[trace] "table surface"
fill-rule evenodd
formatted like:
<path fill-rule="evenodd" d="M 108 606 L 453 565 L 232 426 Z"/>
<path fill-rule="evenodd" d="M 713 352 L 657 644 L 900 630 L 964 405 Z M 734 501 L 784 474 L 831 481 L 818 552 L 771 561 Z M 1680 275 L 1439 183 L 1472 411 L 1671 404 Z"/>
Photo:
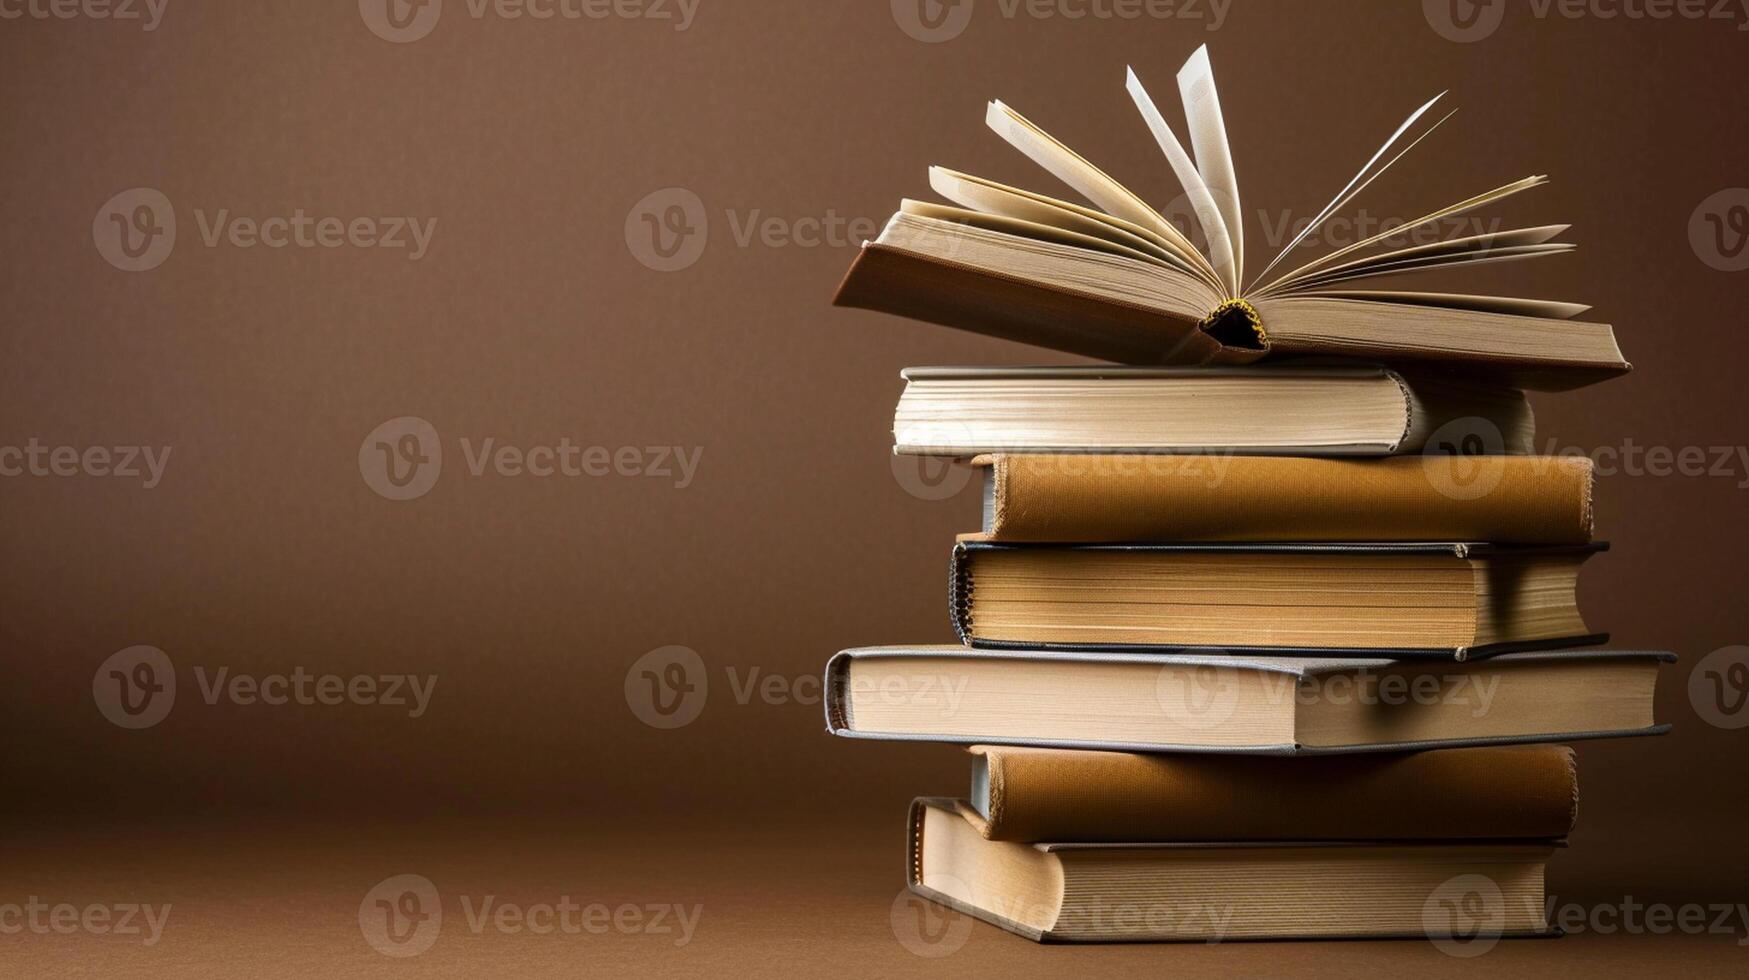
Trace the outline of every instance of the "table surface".
<path fill-rule="evenodd" d="M 1374 969 L 1453 977 L 1485 970 L 1496 976 L 1749 975 L 1749 924 L 1737 920 L 1726 935 L 1573 934 L 1557 940 L 1507 940 L 1471 960 L 1448 955 L 1427 941 L 1040 946 L 974 921 L 937 920 L 939 942 L 921 942 L 897 924 L 916 911 L 901 905 L 898 841 L 868 828 L 664 830 L 645 823 L 605 829 L 493 821 L 472 823 L 259 824 L 177 829 L 32 826 L 9 829 L 0 848 L 7 887 L 0 904 L 108 908 L 110 927 L 97 914 L 88 930 L 67 912 L 39 911 L 33 921 L 0 912 L 0 965 L 11 976 L 74 975 L 106 977 L 365 976 L 730 976 L 781 971 L 800 975 L 1008 977 L 1095 970 L 1101 976 L 1345 975 Z M 431 938 L 424 951 L 399 959 L 377 951 L 361 926 L 361 907 L 402 900 L 408 878 L 379 887 L 398 875 L 420 875 L 437 891 L 441 920 L 380 945 L 403 953 Z M 130 904 L 151 909 L 163 928 L 150 946 L 144 911 L 131 914 L 140 935 L 110 935 Z"/>

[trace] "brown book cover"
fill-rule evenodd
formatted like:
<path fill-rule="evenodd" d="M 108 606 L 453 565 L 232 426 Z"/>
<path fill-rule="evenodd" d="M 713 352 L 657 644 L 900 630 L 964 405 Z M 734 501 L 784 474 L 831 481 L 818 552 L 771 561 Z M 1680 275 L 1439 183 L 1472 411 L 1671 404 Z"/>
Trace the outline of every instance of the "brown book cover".
<path fill-rule="evenodd" d="M 1478 380 L 1532 390 L 1565 391 L 1626 374 L 1632 366 L 1619 359 L 1606 362 L 1565 360 L 1523 350 L 1501 351 L 1489 355 L 1414 347 L 1409 340 L 1397 345 L 1328 344 L 1269 335 L 1228 338 L 1219 324 L 1188 316 L 1170 316 L 1146 307 L 1064 287 L 1034 282 L 877 243 L 867 243 L 859 252 L 835 296 L 833 305 L 878 311 L 1009 340 L 1125 364 L 1160 366 L 1235 365 L 1294 357 L 1350 357 L 1409 367 L 1431 364 L 1454 375 L 1467 374 Z"/>
<path fill-rule="evenodd" d="M 1432 455 L 1365 460 L 1211 454 L 1182 455 L 994 454 L 975 459 L 986 475 L 986 513 L 983 531 L 964 540 L 1072 543 L 1206 541 L 1485 541 L 1501 544 L 1583 545 L 1592 539 L 1593 463 L 1584 457 Z"/>
<path fill-rule="evenodd" d="M 985 839 L 1011 841 L 1203 841 L 1497 839 L 1565 837 L 1578 813 L 1575 753 L 1563 745 L 1480 747 L 1411 753 L 1293 758 L 1262 756 L 1159 755 L 1010 746 L 970 746 L 974 759 L 969 819 Z"/>

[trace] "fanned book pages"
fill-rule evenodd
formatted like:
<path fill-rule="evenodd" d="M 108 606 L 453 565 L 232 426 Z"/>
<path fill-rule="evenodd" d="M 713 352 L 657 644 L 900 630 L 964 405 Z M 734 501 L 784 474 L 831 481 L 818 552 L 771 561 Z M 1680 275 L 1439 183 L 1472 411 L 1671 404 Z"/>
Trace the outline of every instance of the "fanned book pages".
<path fill-rule="evenodd" d="M 1248 273 L 1238 186 L 1207 50 L 1201 47 L 1177 76 L 1192 146 L 1188 152 L 1132 70 L 1126 88 L 1192 206 L 1205 248 L 1138 196 L 1009 106 L 992 101 L 985 121 L 998 135 L 1091 203 L 1091 207 L 940 167 L 930 168 L 930 185 L 951 204 L 906 200 L 874 242 L 865 243 L 835 298 L 838 305 L 871 309 L 1117 362 L 1152 365 L 1238 364 L 1289 356 L 1349 356 L 1389 362 L 1433 362 L 1525 388 L 1563 391 L 1629 371 L 1609 325 L 1577 319 L 1586 305 L 1524 298 L 1374 288 L 1372 281 L 1407 273 L 1465 268 L 1565 254 L 1575 246 L 1557 241 L 1565 224 L 1506 229 L 1397 248 L 1395 242 L 1548 182 L 1533 175 L 1475 194 L 1289 269 L 1283 260 L 1449 116 L 1436 111 L 1438 96 L 1413 111 L 1338 194 L 1256 273 Z"/>

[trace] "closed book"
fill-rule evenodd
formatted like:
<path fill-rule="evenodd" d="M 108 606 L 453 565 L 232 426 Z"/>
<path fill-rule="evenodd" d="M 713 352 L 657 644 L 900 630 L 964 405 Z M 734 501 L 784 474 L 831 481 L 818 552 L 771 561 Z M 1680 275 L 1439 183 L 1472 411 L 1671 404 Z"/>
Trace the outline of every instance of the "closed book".
<path fill-rule="evenodd" d="M 1593 534 L 1593 464 L 1588 458 L 1559 456 L 1460 455 L 1434 448 L 1425 455 L 1366 460 L 1224 454 L 994 454 L 974 459 L 985 477 L 983 528 L 966 540 L 1087 543 L 1237 541 L 1486 541 L 1498 544 L 1585 544 Z"/>
<path fill-rule="evenodd" d="M 1545 744 L 1301 758 L 1126 753 L 993 745 L 972 746 L 973 771 L 967 818 L 985 839 L 1012 841 L 1233 841 L 1565 838 L 1577 819 L 1578 791 L 1574 752 L 1566 746 Z"/>
<path fill-rule="evenodd" d="M 1098 651 L 979 651 L 952 644 L 860 648 L 842 651 L 828 661 L 823 684 L 826 725 L 831 733 L 851 738 L 1034 746 L 1119 751 L 1311 755 L 1547 742 L 1664 733 L 1654 719 L 1654 693 L 1659 667 L 1676 659 L 1669 653 L 1607 650 L 1516 653 L 1464 663 L 1304 657 L 1122 653 Z"/>
<path fill-rule="evenodd" d="M 909 887 L 914 893 L 1038 942 L 1221 941 L 1306 938 L 1428 938 L 1460 950 L 1479 939 L 1554 934 L 1545 909 L 1545 865 L 1562 841 L 1284 842 L 1017 842 L 985 840 L 967 818 L 963 800 L 919 799 L 909 813 L 907 872 Z"/>
<path fill-rule="evenodd" d="M 894 415 L 895 453 L 961 457 L 1000 452 L 1147 453 L 1217 451 L 1263 455 L 1344 455 L 1377 456 L 1446 450 L 1438 444 L 1456 439 L 1492 453 L 1522 454 L 1529 451 L 1534 433 L 1534 417 L 1522 391 L 1425 375 L 1407 375 L 1377 366 L 1352 363 L 1223 368 L 1049 367 L 913 367 L 901 372 L 906 384 Z"/>
<path fill-rule="evenodd" d="M 1501 547 L 1478 543 L 1233 543 L 1073 545 L 962 543 L 956 544 L 950 564 L 950 615 L 955 630 L 967 645 L 988 649 L 1301 650 L 1460 660 L 1514 650 L 1590 645 L 1608 638 L 1588 628 L 1577 606 L 1577 578 L 1581 563 L 1606 546 Z"/>

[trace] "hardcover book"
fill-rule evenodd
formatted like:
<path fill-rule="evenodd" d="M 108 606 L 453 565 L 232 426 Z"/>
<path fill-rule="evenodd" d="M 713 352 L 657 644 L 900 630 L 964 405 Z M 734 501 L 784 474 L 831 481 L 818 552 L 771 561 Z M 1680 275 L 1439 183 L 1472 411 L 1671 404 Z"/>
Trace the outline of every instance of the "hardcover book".
<path fill-rule="evenodd" d="M 1413 111 L 1357 173 L 1258 273 L 1246 275 L 1241 199 L 1207 49 L 1200 47 L 1176 78 L 1192 144 L 1187 152 L 1133 71 L 1128 75 L 1128 91 L 1191 204 L 1204 247 L 1136 194 L 1001 101 L 989 103 L 985 121 L 997 134 L 1091 203 L 1089 207 L 940 167 L 930 169 L 931 187 L 952 204 L 905 201 L 875 242 L 865 244 L 836 295 L 837 305 L 866 308 L 1108 360 L 1149 365 L 1239 364 L 1295 356 L 1348 356 L 1391 362 L 1436 362 L 1515 386 L 1561 391 L 1630 371 L 1607 324 L 1578 320 L 1586 305 L 1498 296 L 1354 288 L 1357 283 L 1413 272 L 1457 269 L 1564 254 L 1574 246 L 1556 241 L 1566 224 L 1508 229 L 1396 248 L 1392 237 L 1409 235 L 1544 184 L 1545 176 L 1527 177 L 1462 199 L 1290 269 L 1283 264 L 1321 226 L 1451 115 L 1433 111 L 1443 93 Z"/>
<path fill-rule="evenodd" d="M 947 799 L 918 799 L 909 816 L 907 875 L 913 892 L 1038 942 L 1196 941 L 1211 942 L 1254 939 L 1427 937 L 1453 914 L 1438 903 L 1464 901 L 1462 924 L 1486 922 L 1490 936 L 1553 935 L 1545 910 L 1545 865 L 1562 841 L 1465 842 L 1025 843 L 985 840 L 965 817 L 965 803 Z M 1462 890 L 1464 876 L 1483 876 L 1495 888 Z"/>
<path fill-rule="evenodd" d="M 1497 544 L 1580 545 L 1592 541 L 1593 464 L 1588 458 L 1557 456 L 1472 456 L 1432 451 L 1418 458 L 1350 459 L 1245 456 L 1222 453 L 1113 455 L 996 453 L 972 460 L 984 476 L 983 528 L 961 540 L 1009 543 L 1235 542 L 1372 542 L 1487 541 Z"/>
<path fill-rule="evenodd" d="M 1569 834 L 1577 816 L 1578 792 L 1574 752 L 1566 746 L 1545 744 L 1462 748 L 1425 752 L 1352 754 L 1306 757 L 1125 753 L 994 745 L 971 745 L 972 776 L 965 817 L 985 839 L 1028 842 L 1384 840 L 1561 838 Z"/>
<path fill-rule="evenodd" d="M 1556 651 L 1517 653 L 1466 663 L 1299 657 L 1160 655 L 1090 651 L 976 651 L 953 645 L 857 648 L 841 652 L 828 661 L 824 677 L 826 725 L 831 733 L 853 738 L 1020 745 L 1136 752 L 1239 752 L 1257 754 L 1325 754 L 1570 740 L 1663 733 L 1653 716 L 1653 694 L 1659 666 L 1676 658 L 1666 652 Z"/>
<path fill-rule="evenodd" d="M 974 368 L 910 368 L 901 373 L 907 383 L 895 411 L 894 430 L 896 453 L 964 457 L 995 452 L 1158 452 L 1219 450 L 1255 454 L 1383 455 L 1420 452 L 1435 432 L 1477 432 L 1493 453 L 1525 453 L 1530 447 L 1534 425 L 1531 410 L 1520 390 L 1403 375 L 1374 365 L 1326 365 L 1214 369 L 1093 367 Z"/>
<path fill-rule="evenodd" d="M 975 647 L 1009 649 L 1300 650 L 1459 660 L 1513 650 L 1601 644 L 1608 635 L 1590 631 L 1577 608 L 1577 576 L 1582 563 L 1606 546 L 1499 547 L 1481 543 L 1234 543 L 1059 545 L 963 541 L 956 544 L 950 564 L 950 615 L 961 641 Z"/>

